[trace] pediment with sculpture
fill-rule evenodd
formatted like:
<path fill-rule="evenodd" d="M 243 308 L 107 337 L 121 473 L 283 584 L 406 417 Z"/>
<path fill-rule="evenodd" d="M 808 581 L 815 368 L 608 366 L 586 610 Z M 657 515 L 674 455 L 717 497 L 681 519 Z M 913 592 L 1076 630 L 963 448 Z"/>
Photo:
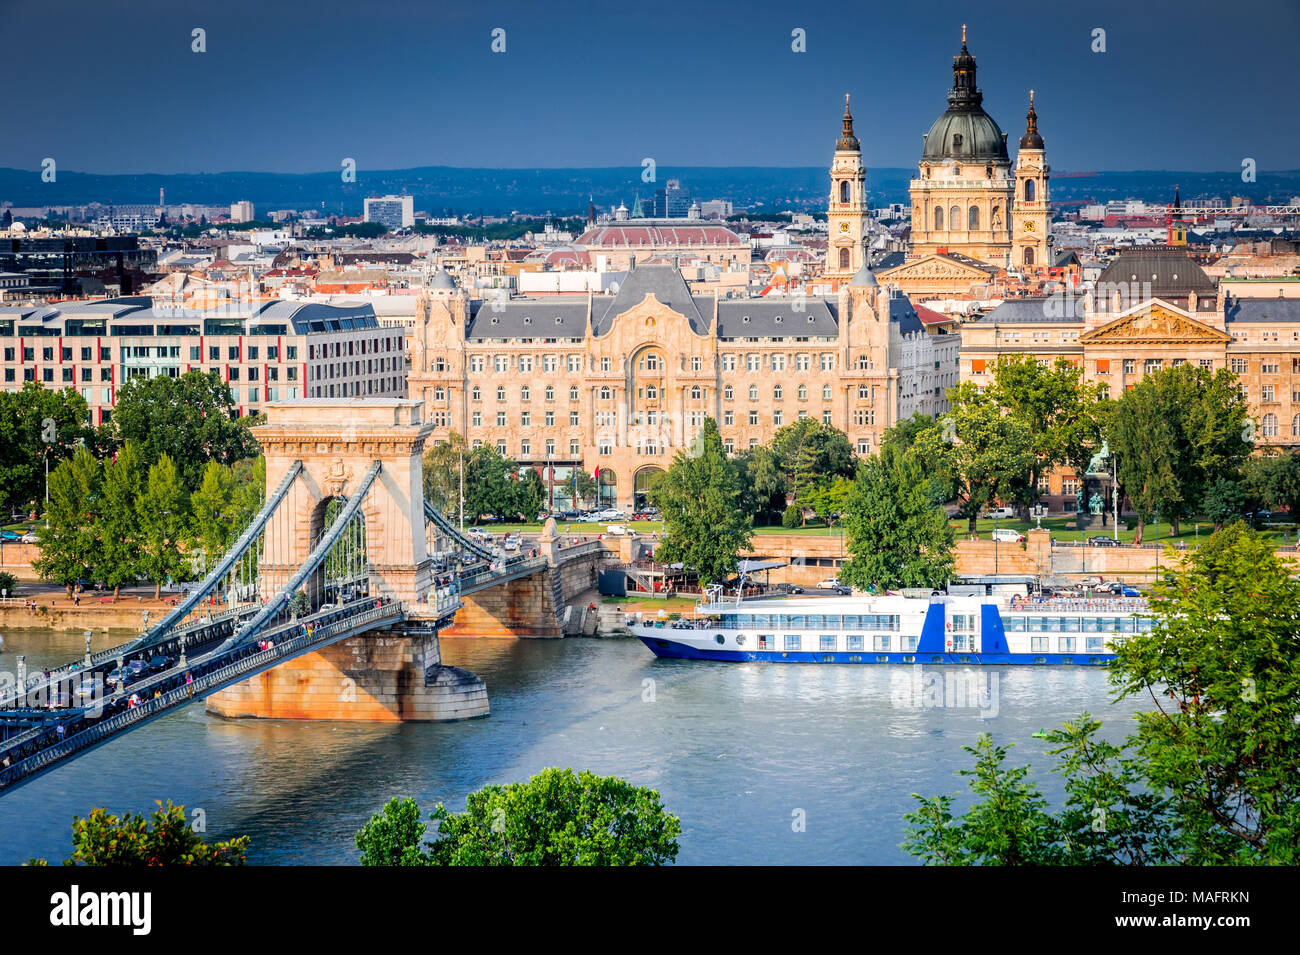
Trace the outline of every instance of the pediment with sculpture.
<path fill-rule="evenodd" d="M 1138 305 L 1128 313 L 1079 336 L 1081 344 L 1142 344 L 1155 343 L 1226 344 L 1232 340 L 1229 334 L 1194 318 L 1182 309 L 1161 300 L 1155 300 Z"/>

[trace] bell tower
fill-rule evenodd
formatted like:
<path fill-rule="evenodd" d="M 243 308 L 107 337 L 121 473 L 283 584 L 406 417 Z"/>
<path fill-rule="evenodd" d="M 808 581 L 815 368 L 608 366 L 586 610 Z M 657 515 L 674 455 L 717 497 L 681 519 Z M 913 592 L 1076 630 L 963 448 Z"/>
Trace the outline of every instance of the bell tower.
<path fill-rule="evenodd" d="M 1050 266 L 1048 242 L 1051 220 L 1048 189 L 1050 167 L 1046 164 L 1044 141 L 1038 131 L 1033 89 L 1031 89 L 1026 132 L 1021 138 L 1015 166 L 1015 195 L 1012 208 L 1012 241 L 1013 245 L 1011 266 L 1031 272 Z"/>
<path fill-rule="evenodd" d="M 830 171 L 831 189 L 828 207 L 828 238 L 825 277 L 838 286 L 849 281 L 865 263 L 865 249 L 867 212 L 865 198 L 865 170 L 862 163 L 860 144 L 854 132 L 848 94 L 846 94 L 841 136 L 837 141 Z"/>

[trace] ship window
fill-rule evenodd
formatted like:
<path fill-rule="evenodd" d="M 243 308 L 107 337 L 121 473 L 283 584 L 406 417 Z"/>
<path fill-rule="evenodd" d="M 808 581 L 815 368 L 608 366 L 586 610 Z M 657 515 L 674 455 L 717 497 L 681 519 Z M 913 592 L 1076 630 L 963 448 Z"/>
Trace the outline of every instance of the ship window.
<path fill-rule="evenodd" d="M 1086 637 L 1086 651 L 1092 653 L 1104 652 L 1104 638 L 1100 637 L 1090 637 Z"/>
<path fill-rule="evenodd" d="M 1024 616 L 1009 616 L 1003 618 L 1004 630 L 1007 632 L 1025 632 L 1026 628 L 1026 621 Z"/>
<path fill-rule="evenodd" d="M 915 663 L 915 655 L 906 655 L 902 658 L 904 663 Z"/>
<path fill-rule="evenodd" d="M 1060 661 L 1063 664 L 1074 664 L 1073 656 L 1063 656 Z"/>
<path fill-rule="evenodd" d="M 760 634 L 758 637 L 758 650 L 764 650 L 775 649 L 775 636 L 771 634 Z"/>
<path fill-rule="evenodd" d="M 919 638 L 915 635 L 906 635 L 901 638 L 901 649 L 907 651 L 916 651 Z M 910 660 L 908 662 L 915 662 Z"/>
<path fill-rule="evenodd" d="M 847 643 L 847 650 L 852 651 L 860 651 L 864 649 L 864 635 L 849 635 L 846 637 Z"/>
<path fill-rule="evenodd" d="M 890 644 L 890 635 L 878 634 L 873 636 L 873 649 L 879 651 L 888 651 L 891 649 Z"/>
<path fill-rule="evenodd" d="M 1048 636 L 1030 636 L 1030 648 L 1031 652 L 1047 652 L 1048 648 Z"/>
<path fill-rule="evenodd" d="M 737 646 L 744 646 L 745 642 L 745 636 L 742 634 L 737 634 L 735 638 L 735 642 Z"/>
<path fill-rule="evenodd" d="M 784 647 L 786 651 L 796 650 L 794 651 L 800 650 L 800 635 L 794 634 L 786 634 L 784 637 Z"/>
<path fill-rule="evenodd" d="M 819 649 L 823 651 L 834 651 L 836 648 L 836 639 L 834 635 L 822 634 L 819 639 Z"/>
<path fill-rule="evenodd" d="M 725 644 L 725 637 L 722 633 L 715 634 L 715 640 L 717 644 L 721 645 Z"/>

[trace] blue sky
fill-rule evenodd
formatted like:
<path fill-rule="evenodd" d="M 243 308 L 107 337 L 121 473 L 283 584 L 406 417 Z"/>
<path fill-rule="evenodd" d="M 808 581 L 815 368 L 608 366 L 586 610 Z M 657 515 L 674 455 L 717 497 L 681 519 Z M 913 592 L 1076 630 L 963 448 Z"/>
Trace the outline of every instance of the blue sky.
<path fill-rule="evenodd" d="M 823 2 L 670 3 L 419 0 L 179 2 L 175 0 L 0 0 L 6 42 L 0 73 L 6 95 L 0 165 L 35 170 L 44 156 L 56 157 L 60 169 L 103 173 L 260 171 L 303 172 L 335 169 L 345 155 L 372 170 L 434 165 L 485 167 L 634 166 L 651 156 L 661 165 L 826 165 L 836 137 L 844 92 L 850 92 L 868 166 L 910 166 L 918 159 L 922 135 L 943 109 L 964 21 L 989 111 L 1014 143 L 1023 130 L 1028 89 L 1034 87 L 1049 159 L 1057 170 L 1239 169 L 1244 156 L 1255 158 L 1261 170 L 1300 168 L 1300 125 L 1295 122 L 1293 70 L 1300 15 L 1297 0 L 1094 2 L 1084 4 Z M 206 29 L 207 53 L 191 53 L 191 29 Z M 791 30 L 806 30 L 807 53 L 791 52 Z M 505 29 L 506 53 L 491 52 L 492 30 Z M 1106 30 L 1106 53 L 1092 53 L 1092 31 Z"/>

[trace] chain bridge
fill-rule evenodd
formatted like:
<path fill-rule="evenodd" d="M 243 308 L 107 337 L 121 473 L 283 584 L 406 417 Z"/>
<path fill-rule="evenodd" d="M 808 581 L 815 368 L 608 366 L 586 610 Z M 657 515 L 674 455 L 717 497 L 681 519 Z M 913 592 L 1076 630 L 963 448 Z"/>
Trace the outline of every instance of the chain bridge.
<path fill-rule="evenodd" d="M 596 563 L 611 556 L 598 547 L 563 548 L 549 525 L 535 553 L 508 557 L 459 532 L 455 524 L 423 499 L 422 457 L 431 426 L 421 423 L 423 402 L 398 399 L 290 400 L 268 406 L 268 423 L 253 429 L 266 459 L 267 486 L 263 505 L 236 541 L 177 606 L 131 641 L 93 653 L 53 669 L 29 675 L 20 657 L 16 679 L 0 684 L 0 795 L 197 699 L 220 716 L 352 720 L 454 720 L 488 715 L 487 688 L 476 675 L 441 663 L 438 633 L 448 631 L 487 636 L 562 636 L 566 594 L 590 585 Z"/>

